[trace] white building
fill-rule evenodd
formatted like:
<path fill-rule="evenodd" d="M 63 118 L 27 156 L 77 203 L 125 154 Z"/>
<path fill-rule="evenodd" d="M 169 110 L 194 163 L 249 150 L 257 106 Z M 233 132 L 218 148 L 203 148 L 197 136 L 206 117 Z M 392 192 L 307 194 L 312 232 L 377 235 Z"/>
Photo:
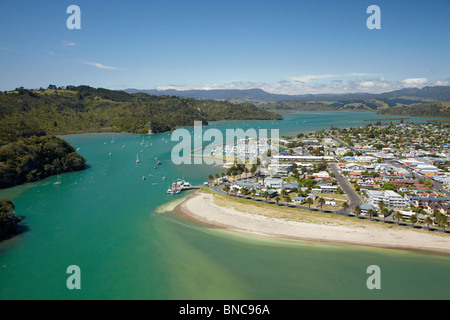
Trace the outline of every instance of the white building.
<path fill-rule="evenodd" d="M 405 207 L 409 204 L 407 204 L 407 200 L 395 192 L 391 190 L 382 191 L 366 190 L 368 204 L 369 203 L 376 206 L 378 206 L 379 201 L 383 201 L 386 206 L 397 207 Z"/>

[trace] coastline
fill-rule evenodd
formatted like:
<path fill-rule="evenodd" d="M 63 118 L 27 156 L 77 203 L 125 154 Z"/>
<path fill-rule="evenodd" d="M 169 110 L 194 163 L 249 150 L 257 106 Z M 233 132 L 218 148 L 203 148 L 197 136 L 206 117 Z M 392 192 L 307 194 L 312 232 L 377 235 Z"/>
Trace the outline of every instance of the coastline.
<path fill-rule="evenodd" d="M 418 230 L 357 219 L 318 213 L 301 212 L 297 209 L 291 209 L 297 211 L 295 219 L 288 215 L 283 217 L 284 212 L 290 209 L 263 204 L 253 204 L 238 200 L 230 199 L 223 204 L 225 196 L 197 191 L 175 207 L 175 214 L 193 222 L 210 227 L 226 229 L 231 231 L 273 238 L 346 245 L 373 247 L 386 249 L 409 250 L 450 255 L 450 237 L 445 234 L 437 234 L 422 230 Z M 260 205 L 268 206 L 262 214 Z"/>

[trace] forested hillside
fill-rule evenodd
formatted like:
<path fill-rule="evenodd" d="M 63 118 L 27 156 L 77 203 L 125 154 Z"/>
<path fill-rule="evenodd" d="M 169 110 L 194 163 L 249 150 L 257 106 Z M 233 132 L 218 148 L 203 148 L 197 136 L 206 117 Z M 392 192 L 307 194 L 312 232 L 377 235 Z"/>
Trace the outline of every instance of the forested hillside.
<path fill-rule="evenodd" d="M 75 148 L 65 141 L 55 136 L 44 136 L 40 137 L 34 136 L 29 138 L 22 138 L 4 145 L 0 147 L 0 188 L 4 188 L 23 183 L 37 181 L 55 174 L 81 170 L 84 169 L 86 160 L 81 155 L 77 154 Z"/>
<path fill-rule="evenodd" d="M 173 130 L 178 126 L 186 126 L 193 125 L 194 121 L 203 121 L 206 125 L 208 121 L 219 120 L 266 120 L 283 119 L 280 115 L 265 111 L 250 104 L 238 105 L 226 102 L 216 101 L 201 101 L 189 98 L 183 98 L 164 96 L 151 96 L 141 93 L 131 94 L 121 91 L 115 91 L 104 89 L 97 89 L 85 86 L 74 87 L 70 86 L 63 89 L 30 90 L 19 88 L 13 92 L 4 93 L 0 95 L 0 115 L 1 119 L 0 140 L 5 141 L 13 141 L 18 137 L 24 137 L 35 135 L 76 133 L 81 132 L 115 131 L 135 133 L 159 133 Z"/>
<path fill-rule="evenodd" d="M 379 114 L 392 115 L 405 115 L 410 116 L 431 117 L 450 118 L 450 101 L 446 102 L 432 102 L 403 107 L 395 107 L 387 109 L 381 110 L 380 109 Z"/>

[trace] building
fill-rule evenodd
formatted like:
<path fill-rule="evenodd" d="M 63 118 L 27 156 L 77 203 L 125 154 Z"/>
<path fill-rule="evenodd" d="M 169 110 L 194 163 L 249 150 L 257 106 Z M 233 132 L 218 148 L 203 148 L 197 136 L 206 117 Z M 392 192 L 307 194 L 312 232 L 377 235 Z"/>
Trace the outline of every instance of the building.
<path fill-rule="evenodd" d="M 303 203 L 305 200 L 305 199 L 306 198 L 297 196 L 293 198 L 292 197 L 292 202 L 299 204 Z"/>
<path fill-rule="evenodd" d="M 408 206 L 408 203 L 406 199 L 401 196 L 397 193 L 391 190 L 381 191 L 370 190 L 366 190 L 367 199 L 368 203 L 372 204 L 373 205 L 378 206 L 379 202 L 382 201 L 384 202 L 385 206 L 398 207 L 404 207 Z"/>

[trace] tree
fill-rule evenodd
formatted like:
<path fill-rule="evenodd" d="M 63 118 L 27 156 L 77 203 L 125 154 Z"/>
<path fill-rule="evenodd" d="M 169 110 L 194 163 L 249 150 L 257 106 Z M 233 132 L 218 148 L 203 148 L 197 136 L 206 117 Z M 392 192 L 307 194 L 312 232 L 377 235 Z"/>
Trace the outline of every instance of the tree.
<path fill-rule="evenodd" d="M 387 182 L 382 185 L 382 189 L 386 191 L 387 190 L 397 191 L 396 190 L 396 189 L 395 185 L 391 182 Z"/>
<path fill-rule="evenodd" d="M 214 178 L 212 174 L 211 173 L 208 177 L 209 182 L 212 182 L 210 181 L 214 180 Z"/>
<path fill-rule="evenodd" d="M 349 205 L 347 201 L 345 201 L 342 205 L 342 206 L 344 210 L 344 214 L 346 215 L 348 207 L 349 207 Z"/>
<path fill-rule="evenodd" d="M 358 218 L 359 214 L 361 214 L 362 209 L 361 208 L 358 204 L 353 210 L 353 211 Z"/>
<path fill-rule="evenodd" d="M 264 190 L 263 196 L 266 200 L 266 204 L 268 199 L 268 198 L 270 194 L 269 193 L 267 190 L 265 192 Z"/>
<path fill-rule="evenodd" d="M 326 202 L 324 198 L 320 197 L 318 200 L 319 205 L 320 204 L 321 210 L 323 213 L 323 206 L 325 203 Z"/>
<path fill-rule="evenodd" d="M 225 185 L 224 189 L 223 187 L 223 192 L 224 190 L 227 194 L 228 196 L 230 189 L 230 185 L 226 184 L 228 185 Z"/>
<path fill-rule="evenodd" d="M 372 217 L 375 213 L 376 212 L 372 209 L 369 209 L 367 213 L 369 216 L 370 221 L 372 221 Z"/>
<path fill-rule="evenodd" d="M 215 177 L 216 181 L 217 180 L 219 179 L 219 175 L 216 173 L 214 177 Z"/>
<path fill-rule="evenodd" d="M 285 200 L 287 205 L 292 201 L 291 197 L 287 194 L 284 196 L 284 200 Z"/>
<path fill-rule="evenodd" d="M 429 229 L 429 225 L 433 222 L 430 216 L 427 216 L 424 220 L 424 222 L 427 226 L 428 231 Z"/>
<path fill-rule="evenodd" d="M 448 219 L 447 216 L 443 215 L 442 215 L 439 220 L 439 224 L 442 225 L 443 229 L 444 233 L 445 231 L 445 229 L 448 223 Z"/>
<path fill-rule="evenodd" d="M 246 176 L 246 180 L 248 177 L 248 175 L 249 171 L 247 167 L 245 167 L 244 172 Z"/>
<path fill-rule="evenodd" d="M 253 198 L 254 196 L 255 198 L 256 191 L 253 187 L 250 192 Z"/>
<path fill-rule="evenodd" d="M 8 199 L 3 199 L 5 200 L 0 200 L 0 239 L 8 237 L 12 235 L 16 230 L 17 226 L 23 219 L 15 214 L 15 207 L 12 201 Z"/>
<path fill-rule="evenodd" d="M 380 211 L 380 212 L 383 216 L 383 221 L 385 224 L 385 221 L 386 217 L 389 212 L 389 210 L 385 207 L 383 206 Z"/>
<path fill-rule="evenodd" d="M 396 211 L 394 215 L 394 216 L 397 220 L 398 224 L 399 222 L 399 220 L 403 217 L 401 213 L 398 211 Z"/>
<path fill-rule="evenodd" d="M 307 198 L 305 201 L 306 204 L 308 204 L 308 210 L 310 210 L 310 208 L 313 203 L 314 202 L 312 198 Z"/>
<path fill-rule="evenodd" d="M 409 221 L 410 221 L 413 227 L 414 227 L 414 225 L 418 220 L 418 216 L 415 214 L 414 214 L 409 217 Z"/>
<path fill-rule="evenodd" d="M 275 200 L 277 204 L 278 206 L 278 204 L 281 199 L 278 195 L 275 199 Z"/>

